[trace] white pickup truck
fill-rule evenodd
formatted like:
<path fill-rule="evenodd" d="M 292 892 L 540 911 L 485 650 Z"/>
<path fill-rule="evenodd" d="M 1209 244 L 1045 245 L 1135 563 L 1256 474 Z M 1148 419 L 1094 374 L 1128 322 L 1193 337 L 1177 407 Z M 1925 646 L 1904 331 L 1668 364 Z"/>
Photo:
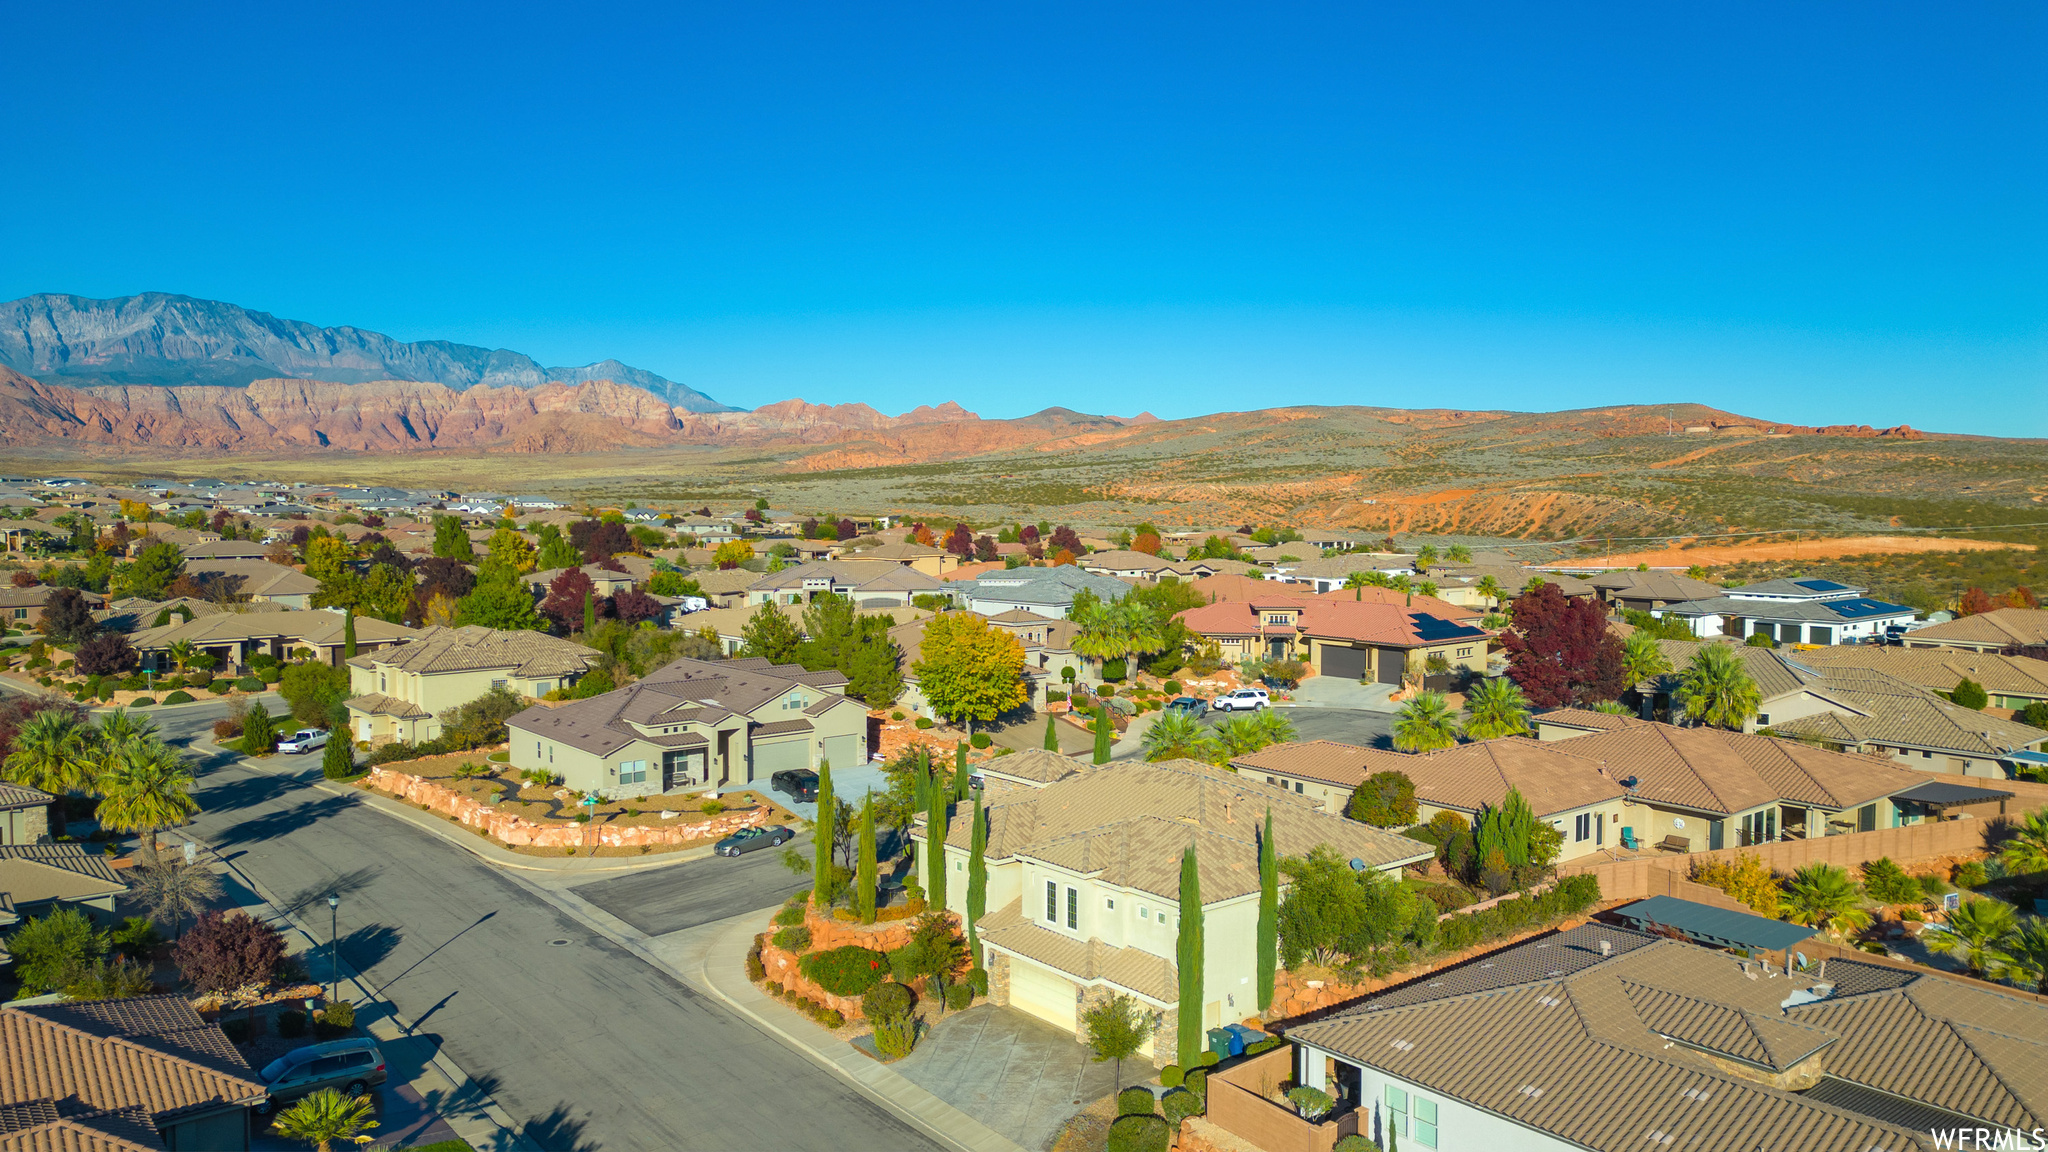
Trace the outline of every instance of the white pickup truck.
<path fill-rule="evenodd" d="M 277 751 L 286 754 L 301 754 L 323 747 L 328 743 L 329 735 L 328 731 L 308 728 L 299 730 L 277 744 Z"/>

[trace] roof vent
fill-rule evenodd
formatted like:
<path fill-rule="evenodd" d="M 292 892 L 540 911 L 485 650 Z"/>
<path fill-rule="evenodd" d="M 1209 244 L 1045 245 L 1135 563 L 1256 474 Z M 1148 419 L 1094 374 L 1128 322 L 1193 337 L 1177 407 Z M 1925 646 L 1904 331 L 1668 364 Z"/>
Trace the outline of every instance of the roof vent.
<path fill-rule="evenodd" d="M 1670 1146 L 1674 1140 L 1674 1135 L 1665 1133 L 1661 1130 L 1653 1130 L 1646 1134 L 1646 1139 L 1653 1144 L 1664 1146 Z"/>
<path fill-rule="evenodd" d="M 1684 1090 L 1680 1095 L 1697 1103 L 1706 1103 L 1711 1097 L 1711 1093 L 1708 1089 L 1694 1087 Z"/>
<path fill-rule="evenodd" d="M 1611 941 L 1602 938 L 1598 943 L 1599 949 L 1602 956 L 1611 956 L 1613 952 L 1613 946 Z"/>
<path fill-rule="evenodd" d="M 1544 1089 L 1536 1086 L 1525 1084 L 1518 1089 L 1518 1093 L 1534 1099 L 1540 1098 L 1544 1094 Z"/>
<path fill-rule="evenodd" d="M 1553 1007 L 1562 1002 L 1560 998 L 1551 996 L 1539 997 L 1538 1003 L 1546 1007 Z"/>
<path fill-rule="evenodd" d="M 1396 1049 L 1404 1052 L 1411 1051 L 1415 1048 L 1415 1044 L 1411 1041 L 1404 1039 L 1396 1039 L 1391 1042 L 1390 1046 Z"/>
<path fill-rule="evenodd" d="M 1751 980 L 1756 980 L 1758 975 L 1750 969 L 1748 960 L 1739 962 L 1741 970 L 1744 976 Z"/>

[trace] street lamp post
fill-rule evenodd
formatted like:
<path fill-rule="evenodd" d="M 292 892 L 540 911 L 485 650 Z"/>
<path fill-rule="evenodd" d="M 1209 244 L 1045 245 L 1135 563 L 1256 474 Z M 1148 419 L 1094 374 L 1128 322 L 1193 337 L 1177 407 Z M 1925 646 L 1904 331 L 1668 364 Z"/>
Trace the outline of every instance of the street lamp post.
<path fill-rule="evenodd" d="M 338 995 L 339 970 L 338 965 L 338 915 L 339 895 L 331 892 L 327 898 L 331 914 L 330 935 L 330 993 L 328 999 L 330 1004 L 336 1002 Z"/>

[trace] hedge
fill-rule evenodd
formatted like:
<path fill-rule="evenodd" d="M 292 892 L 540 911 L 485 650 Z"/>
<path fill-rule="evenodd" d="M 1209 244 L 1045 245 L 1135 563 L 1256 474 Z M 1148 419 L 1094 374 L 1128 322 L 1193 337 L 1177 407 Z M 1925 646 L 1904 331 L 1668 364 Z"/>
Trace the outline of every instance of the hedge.
<path fill-rule="evenodd" d="M 888 969 L 888 959 L 883 953 L 853 945 L 804 955 L 799 962 L 801 972 L 826 991 L 839 996 L 861 996 L 879 984 Z"/>
<path fill-rule="evenodd" d="M 1149 1089 L 1141 1087 L 1132 1087 L 1120 1091 L 1116 1097 L 1119 1116 L 1149 1116 L 1155 1114 L 1157 1101 Z"/>
<path fill-rule="evenodd" d="M 888 1019 L 908 1015 L 914 1007 L 915 997 L 909 986 L 891 981 L 878 984 L 862 996 L 861 1003 L 864 1016 L 871 1020 Z"/>
<path fill-rule="evenodd" d="M 1184 1079 L 1183 1069 L 1178 1064 L 1169 1064 L 1163 1068 L 1160 1074 L 1160 1080 L 1163 1087 L 1172 1088 L 1181 1086 Z"/>
<path fill-rule="evenodd" d="M 177 690 L 172 692 L 163 699 L 162 704 L 169 705 L 182 704 L 193 702 L 195 698 L 189 693 L 182 690 Z"/>
<path fill-rule="evenodd" d="M 1542 923 L 1583 912 L 1600 900 L 1598 880 L 1591 875 L 1577 875 L 1562 880 L 1541 894 L 1505 901 L 1479 912 L 1452 917 L 1442 922 L 1439 929 L 1438 948 L 1445 952 L 1455 952 L 1486 942 L 1501 939 Z"/>
<path fill-rule="evenodd" d="M 1110 1125 L 1106 1146 L 1107 1152 L 1166 1152 L 1171 1142 L 1172 1129 L 1164 1118 L 1154 1115 L 1133 1115 L 1121 1117 Z"/>
<path fill-rule="evenodd" d="M 1206 1098 L 1206 1083 L 1209 1073 L 1208 1068 L 1195 1068 L 1187 1071 L 1183 1080 L 1183 1085 L 1187 1090 L 1204 1099 Z"/>
<path fill-rule="evenodd" d="M 1169 1091 L 1161 1098 L 1161 1110 L 1167 1122 L 1177 1129 L 1182 1121 L 1191 1116 L 1202 1114 L 1205 1110 L 1205 1103 L 1201 1096 L 1183 1088 Z"/>
<path fill-rule="evenodd" d="M 234 682 L 234 687 L 246 693 L 255 693 L 262 692 L 266 685 L 262 679 L 254 675 L 245 675 Z"/>
<path fill-rule="evenodd" d="M 154 706 L 157 702 L 154 697 L 143 696 L 135 699 L 130 702 L 130 707 L 145 707 Z"/>

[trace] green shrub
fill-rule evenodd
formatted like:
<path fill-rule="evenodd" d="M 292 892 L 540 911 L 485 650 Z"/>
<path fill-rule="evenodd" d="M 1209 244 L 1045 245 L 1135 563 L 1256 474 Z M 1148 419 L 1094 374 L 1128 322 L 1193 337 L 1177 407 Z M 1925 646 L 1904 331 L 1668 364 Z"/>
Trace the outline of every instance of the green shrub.
<path fill-rule="evenodd" d="M 1219 1063 L 1221 1058 L 1220 1055 L 1213 1051 L 1203 1051 L 1199 1057 L 1200 1063 L 1205 1067 L 1212 1067 Z M 1189 1075 L 1192 1075 L 1195 1070 L 1190 1069 Z"/>
<path fill-rule="evenodd" d="M 1209 1074 L 1208 1068 L 1195 1068 L 1188 1071 L 1184 1078 L 1184 1086 L 1188 1091 L 1205 1100 L 1206 1096 L 1206 1084 Z"/>
<path fill-rule="evenodd" d="M 233 682 L 235 688 L 246 693 L 255 693 L 263 691 L 265 687 L 264 681 L 259 677 L 252 675 L 246 675 Z"/>
<path fill-rule="evenodd" d="M 766 977 L 766 971 L 758 945 L 748 952 L 746 959 L 746 967 L 749 980 L 755 982 L 760 982 Z"/>
<path fill-rule="evenodd" d="M 1116 694 L 1115 685 L 1105 684 L 1096 689 L 1096 695 L 1105 698 L 1113 698 Z"/>
<path fill-rule="evenodd" d="M 1122 681 L 1127 673 L 1127 662 L 1122 658 L 1113 658 L 1102 662 L 1102 675 L 1105 680 Z"/>
<path fill-rule="evenodd" d="M 1172 1128 L 1164 1118 L 1154 1115 L 1135 1115 L 1121 1117 L 1112 1123 L 1109 1129 L 1106 1145 L 1107 1152 L 1166 1152 L 1172 1140 Z"/>
<path fill-rule="evenodd" d="M 162 704 L 167 705 L 175 705 L 193 702 L 195 698 L 189 693 L 181 689 L 172 692 L 163 699 Z"/>
<path fill-rule="evenodd" d="M 989 978 L 987 970 L 983 968 L 974 968 L 967 975 L 967 986 L 971 988 L 976 996 L 988 996 Z"/>
<path fill-rule="evenodd" d="M 113 681 L 102 681 L 94 694 L 102 702 L 111 701 L 116 690 Z"/>
<path fill-rule="evenodd" d="M 1949 885 L 1941 878 L 1932 874 L 1922 874 L 1915 878 L 1925 898 L 1937 898 L 1945 894 L 1949 889 Z"/>
<path fill-rule="evenodd" d="M 1538 924 L 1583 912 L 1600 899 L 1598 880 L 1590 875 L 1578 875 L 1564 879 L 1537 896 L 1507 901 L 1480 912 L 1450 917 L 1440 927 L 1437 947 L 1442 951 L 1455 952 L 1485 942 L 1503 938 Z"/>
<path fill-rule="evenodd" d="M 908 1055 L 914 1047 L 917 1036 L 917 1022 L 914 1016 L 906 1015 L 873 1021 L 873 1038 L 878 1052 L 886 1059 L 896 1059 Z"/>
<path fill-rule="evenodd" d="M 1966 861 L 1956 865 L 1953 872 L 1953 881 L 1956 887 L 1973 890 L 1984 886 L 1989 879 L 1985 865 L 1979 861 Z"/>
<path fill-rule="evenodd" d="M 136 698 L 130 702 L 130 707 L 148 707 L 156 705 L 157 702 L 155 698 L 147 696 L 142 696 Z"/>
<path fill-rule="evenodd" d="M 915 1006 L 915 995 L 907 985 L 891 981 L 878 984 L 861 997 L 862 1013 L 871 1021 L 907 1016 Z"/>
<path fill-rule="evenodd" d="M 1183 1120 L 1190 1116 L 1199 1115 L 1205 1111 L 1205 1103 L 1203 1098 L 1183 1088 L 1169 1091 L 1162 1096 L 1160 1103 L 1162 1113 L 1167 1122 L 1177 1130 Z"/>
<path fill-rule="evenodd" d="M 279 1036 L 287 1039 L 305 1036 L 309 1026 L 309 1019 L 305 1012 L 298 1010 L 284 1010 L 277 1015 L 277 1031 Z"/>
<path fill-rule="evenodd" d="M 991 746 L 992 740 L 986 733 L 976 732 L 970 739 L 971 746 L 978 750 L 984 750 Z"/>
<path fill-rule="evenodd" d="M 223 678 L 211 680 L 208 685 L 208 690 L 217 695 L 225 695 L 233 689 L 235 683 L 231 680 Z"/>
<path fill-rule="evenodd" d="M 316 1031 L 323 1036 L 336 1037 L 346 1034 L 353 1029 L 355 1022 L 355 1012 L 352 1004 L 346 1001 L 338 1001 L 328 1005 L 318 1016 L 316 1024 Z"/>
<path fill-rule="evenodd" d="M 1142 1087 L 1132 1087 L 1120 1091 L 1117 1096 L 1118 1116 L 1127 1116 L 1134 1115 L 1147 1116 L 1155 1114 L 1157 1110 L 1157 1100 L 1149 1089 Z"/>
<path fill-rule="evenodd" d="M 120 691 L 143 691 L 149 687 L 149 682 L 144 677 L 137 675 L 120 678 L 117 686 Z"/>
<path fill-rule="evenodd" d="M 824 990 L 838 996 L 850 997 L 863 995 L 878 984 L 888 970 L 888 958 L 884 953 L 852 945 L 804 955 L 799 962 L 802 973 Z"/>
<path fill-rule="evenodd" d="M 928 730 L 934 727 L 934 723 L 930 718 L 924 717 L 919 717 L 915 722 L 915 727 L 920 730 Z"/>
<path fill-rule="evenodd" d="M 1178 1064 L 1169 1064 L 1160 1072 L 1160 1080 L 1163 1086 L 1170 1088 L 1180 1087 L 1183 1083 L 1183 1070 Z"/>
<path fill-rule="evenodd" d="M 899 722 L 905 719 L 905 714 L 901 711 L 893 711 L 891 714 L 891 720 L 894 721 Z"/>
<path fill-rule="evenodd" d="M 973 988 L 965 984 L 952 984 L 946 990 L 945 997 L 947 1009 L 955 1011 L 963 1010 L 971 1006 L 974 994 Z"/>
<path fill-rule="evenodd" d="M 251 1038 L 252 1032 L 250 1018 L 243 1016 L 237 1016 L 221 1021 L 219 1025 L 222 1032 L 231 1042 L 237 1045 L 246 1044 Z"/>
<path fill-rule="evenodd" d="M 1245 1053 L 1248 1056 L 1261 1054 L 1279 1047 L 1286 1043 L 1282 1037 L 1269 1037 L 1266 1039 L 1258 1041 L 1246 1046 Z"/>
<path fill-rule="evenodd" d="M 1983 686 L 1968 678 L 1962 678 L 1949 693 L 1950 699 L 1960 706 L 1980 711 L 1987 707 L 1989 702 L 1988 694 Z"/>
<path fill-rule="evenodd" d="M 1880 902 L 1889 904 L 1916 903 L 1923 897 L 1918 883 L 1893 861 L 1886 857 L 1864 862 L 1862 869 L 1864 887 L 1870 897 Z"/>
<path fill-rule="evenodd" d="M 785 906 L 776 913 L 773 919 L 774 924 L 785 927 L 802 924 L 805 917 L 805 906 L 801 903 L 792 903 Z"/>
<path fill-rule="evenodd" d="M 835 1030 L 843 1026 L 845 1022 L 844 1014 L 835 1009 L 821 1006 L 813 1015 L 813 1019 L 823 1027 Z"/>
<path fill-rule="evenodd" d="M 1341 1137 L 1334 1145 L 1332 1152 L 1379 1152 L 1378 1146 L 1373 1144 L 1362 1135 L 1352 1134 Z"/>
<path fill-rule="evenodd" d="M 801 925 L 783 928 L 777 931 L 773 939 L 774 946 L 792 952 L 801 952 L 809 947 L 811 942 L 811 933 L 808 927 Z"/>
<path fill-rule="evenodd" d="M 1168 696 L 1176 696 L 1182 693 L 1182 683 L 1174 679 L 1169 679 L 1162 684 L 1162 689 Z"/>
<path fill-rule="evenodd" d="M 2030 703 L 2021 711 L 2015 715 L 2014 719 L 2037 728 L 2048 729 L 2048 701 L 2036 701 Z"/>
<path fill-rule="evenodd" d="M 1294 1104 L 1303 1118 L 1312 1122 L 1318 1121 L 1329 1113 L 1336 1103 L 1325 1091 L 1302 1085 L 1287 1092 L 1287 1099 Z"/>

